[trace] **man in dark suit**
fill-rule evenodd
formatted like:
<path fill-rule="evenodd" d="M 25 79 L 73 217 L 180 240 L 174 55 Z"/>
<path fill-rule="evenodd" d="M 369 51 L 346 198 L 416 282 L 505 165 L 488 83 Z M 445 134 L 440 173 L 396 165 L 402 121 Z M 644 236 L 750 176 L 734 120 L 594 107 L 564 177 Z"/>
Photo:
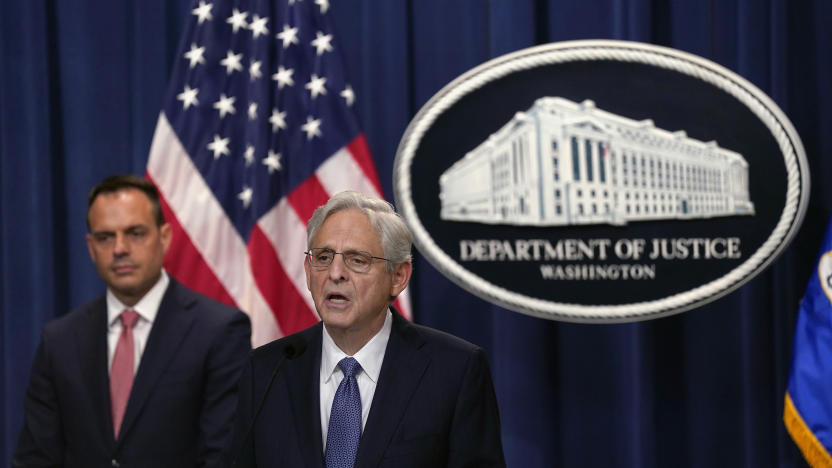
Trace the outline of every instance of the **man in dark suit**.
<path fill-rule="evenodd" d="M 43 466 L 82 467 L 172 467 L 219 465 L 231 436 L 236 403 L 236 382 L 250 350 L 250 324 L 246 315 L 185 288 L 163 270 L 162 263 L 171 241 L 171 228 L 163 219 L 158 192 L 150 182 L 137 176 L 110 176 L 92 190 L 88 199 L 87 242 L 90 255 L 107 287 L 106 295 L 46 324 L 35 358 L 24 404 L 24 426 L 11 464 L 16 467 Z"/>
<path fill-rule="evenodd" d="M 481 467 L 504 466 L 497 404 L 486 356 L 480 348 L 451 335 L 407 322 L 391 306 L 392 300 L 406 287 L 411 275 L 411 233 L 389 203 L 353 192 L 341 192 L 315 211 L 308 225 L 305 266 L 307 285 L 323 323 L 254 350 L 241 378 L 239 404 L 232 452 L 240 466 L 275 467 Z"/>

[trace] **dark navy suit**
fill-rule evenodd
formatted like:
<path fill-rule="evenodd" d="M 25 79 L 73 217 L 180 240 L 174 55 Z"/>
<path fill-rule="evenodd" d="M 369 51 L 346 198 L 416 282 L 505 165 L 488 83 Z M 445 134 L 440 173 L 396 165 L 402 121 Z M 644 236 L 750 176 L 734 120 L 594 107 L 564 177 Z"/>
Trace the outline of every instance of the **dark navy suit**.
<path fill-rule="evenodd" d="M 188 290 L 172 278 L 159 307 L 135 377 L 118 440 L 114 438 L 110 405 L 107 341 L 107 314 L 105 297 L 99 298 L 46 325 L 36 354 L 24 404 L 24 425 L 13 460 L 13 466 L 111 467 L 182 467 L 219 465 L 230 440 L 236 403 L 236 383 L 250 350 L 250 324 L 246 314 Z"/>
<path fill-rule="evenodd" d="M 410 323 L 394 311 L 392 328 L 370 412 L 359 445 L 355 467 L 482 467 L 505 466 L 500 435 L 499 416 L 491 376 L 484 352 L 480 348 L 448 334 Z M 297 334 L 271 343 L 255 350 L 244 371 L 240 383 L 240 407 L 236 424 L 233 454 L 240 454 L 239 466 L 323 468 L 324 464 L 320 416 L 319 390 L 322 330 L 320 323 Z M 284 354 L 284 348 L 299 339 L 307 343 L 306 351 L 297 358 L 285 361 L 269 392 L 250 439 L 243 445 L 243 438 L 276 363 Z"/>

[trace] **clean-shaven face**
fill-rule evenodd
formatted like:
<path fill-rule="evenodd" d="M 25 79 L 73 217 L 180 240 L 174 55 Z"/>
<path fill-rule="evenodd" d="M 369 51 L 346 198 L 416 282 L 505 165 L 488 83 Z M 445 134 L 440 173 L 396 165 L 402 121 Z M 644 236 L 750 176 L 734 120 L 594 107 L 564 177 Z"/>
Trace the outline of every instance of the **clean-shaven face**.
<path fill-rule="evenodd" d="M 88 216 L 90 231 L 86 238 L 89 253 L 101 277 L 118 299 L 128 306 L 132 306 L 142 298 L 157 281 L 161 273 L 164 256 L 170 246 L 171 238 L 170 226 L 166 224 L 160 226 L 156 226 L 151 200 L 139 189 L 128 188 L 114 192 L 99 194 L 89 209 Z"/>
<path fill-rule="evenodd" d="M 374 260 L 368 272 L 358 273 L 347 268 L 342 255 L 336 255 L 331 265 L 324 269 L 313 268 L 305 261 L 307 285 L 311 293 L 317 310 L 328 331 L 333 334 L 354 332 L 371 336 L 381 329 L 391 297 L 399 294 L 405 287 L 409 278 L 409 263 L 398 265 L 392 273 L 387 272 L 385 260 Z M 377 257 L 385 257 L 379 237 L 366 215 L 359 211 L 349 209 L 336 212 L 329 216 L 318 230 L 311 244 L 311 248 L 328 248 L 336 252 L 363 251 Z M 403 274 L 402 269 L 406 269 L 408 274 Z"/>

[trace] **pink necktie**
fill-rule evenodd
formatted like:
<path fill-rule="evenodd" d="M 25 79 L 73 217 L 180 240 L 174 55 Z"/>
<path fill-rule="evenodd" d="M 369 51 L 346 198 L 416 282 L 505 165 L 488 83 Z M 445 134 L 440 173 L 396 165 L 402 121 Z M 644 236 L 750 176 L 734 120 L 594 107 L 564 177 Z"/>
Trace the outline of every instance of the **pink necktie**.
<path fill-rule="evenodd" d="M 110 375 L 110 391 L 114 433 L 117 440 L 134 379 L 134 341 L 132 329 L 138 319 L 138 314 L 132 310 L 124 310 L 120 316 L 122 323 L 122 330 L 113 357 Z"/>

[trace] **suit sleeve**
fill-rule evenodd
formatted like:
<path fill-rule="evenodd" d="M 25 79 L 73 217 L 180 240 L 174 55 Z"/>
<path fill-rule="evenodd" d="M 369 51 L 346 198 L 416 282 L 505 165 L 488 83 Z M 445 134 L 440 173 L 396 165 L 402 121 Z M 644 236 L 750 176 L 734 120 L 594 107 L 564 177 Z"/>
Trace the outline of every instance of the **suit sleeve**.
<path fill-rule="evenodd" d="M 49 356 L 47 335 L 44 333 L 38 346 L 33 364 L 30 380 L 27 387 L 24 399 L 24 422 L 20 437 L 12 459 L 12 467 L 59 467 L 63 461 L 64 444 L 62 432 L 62 428 L 57 396 L 55 389 Z"/>
<path fill-rule="evenodd" d="M 202 411 L 200 418 L 200 466 L 222 466 L 224 455 L 230 444 L 237 403 L 237 386 L 240 375 L 251 349 L 250 339 L 251 331 L 249 318 L 239 311 L 215 338 L 207 357 L 204 387 Z"/>
<path fill-rule="evenodd" d="M 448 467 L 505 467 L 505 461 L 502 447 L 498 407 L 489 367 L 483 349 L 477 348 L 469 359 L 453 418 L 449 442 L 449 450 Z"/>

